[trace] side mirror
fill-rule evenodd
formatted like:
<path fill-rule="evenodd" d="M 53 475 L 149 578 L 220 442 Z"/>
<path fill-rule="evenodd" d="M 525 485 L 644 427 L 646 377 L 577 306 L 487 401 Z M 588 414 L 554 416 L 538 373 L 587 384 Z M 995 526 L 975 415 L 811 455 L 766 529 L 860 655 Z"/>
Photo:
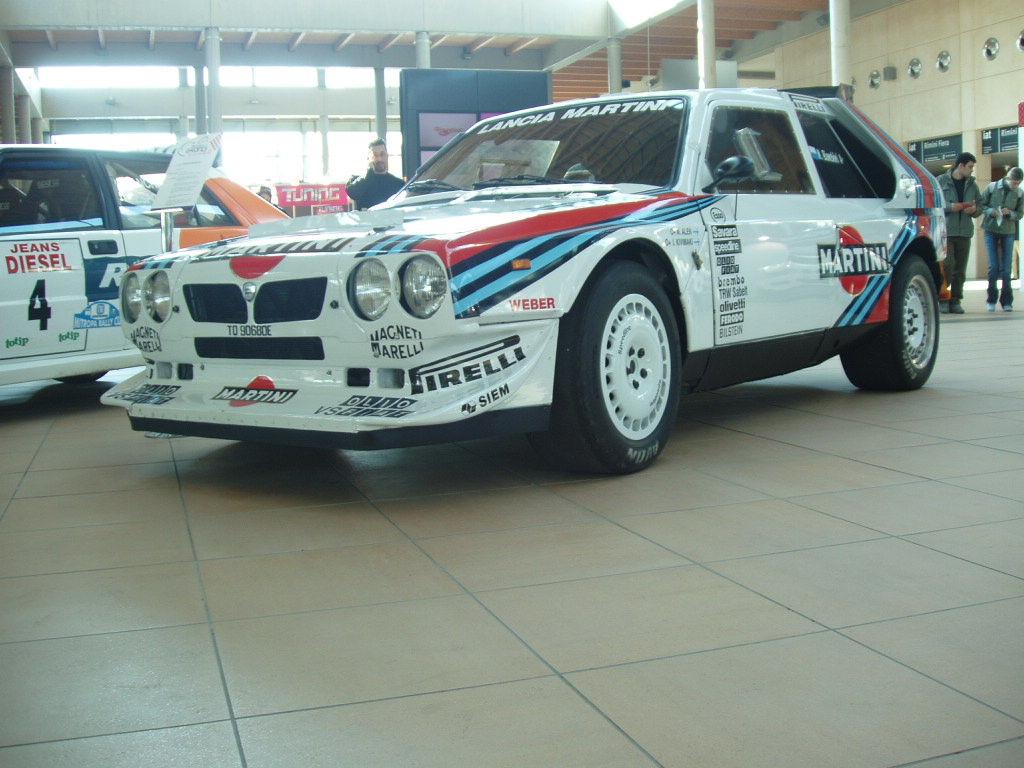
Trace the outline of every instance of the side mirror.
<path fill-rule="evenodd" d="M 736 183 L 748 180 L 755 176 L 755 169 L 753 161 L 747 156 L 739 155 L 726 158 L 715 169 L 712 182 L 703 188 L 701 192 L 708 193 L 716 190 L 723 184 L 730 181 Z"/>

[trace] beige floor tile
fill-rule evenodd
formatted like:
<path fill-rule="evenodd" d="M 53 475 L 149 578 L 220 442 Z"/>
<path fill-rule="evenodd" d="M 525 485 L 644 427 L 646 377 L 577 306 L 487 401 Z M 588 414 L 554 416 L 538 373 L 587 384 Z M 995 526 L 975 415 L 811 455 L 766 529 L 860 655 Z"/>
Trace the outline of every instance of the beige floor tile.
<path fill-rule="evenodd" d="M 808 449 L 753 435 L 713 428 L 718 432 L 714 435 L 702 438 L 696 437 L 686 428 L 677 428 L 662 457 L 674 459 L 673 472 L 677 466 L 695 469 L 706 466 L 749 462 L 794 460 L 813 457 L 813 453 Z"/>
<path fill-rule="evenodd" d="M 844 634 L 922 673 L 990 705 L 1011 716 L 1024 720 L 1024 643 L 1021 630 L 1024 626 L 1024 599 L 1015 599 L 847 629 Z"/>
<path fill-rule="evenodd" d="M 480 600 L 533 649 L 560 672 L 639 661 L 819 631 L 820 626 L 695 565 L 637 574 L 627 574 L 491 592 L 480 595 Z"/>
<path fill-rule="evenodd" d="M 1008 451 L 1020 454 L 1024 454 L 1024 434 L 1015 434 L 1002 437 L 997 437 L 982 439 L 977 439 L 970 441 L 972 445 L 977 445 L 998 450 Z M 1024 424 L 1024 418 L 1016 423 Z"/>
<path fill-rule="evenodd" d="M 23 473 L 27 471 L 31 465 L 36 455 L 34 451 L 27 451 L 13 451 L 0 453 L 0 474 L 6 474 Z"/>
<path fill-rule="evenodd" d="M 1005 743 L 1000 743 L 961 753 L 942 757 L 918 763 L 918 768 L 1020 768 L 1024 763 L 1024 737 Z"/>
<path fill-rule="evenodd" d="M 908 537 L 909 540 L 983 566 L 1024 579 L 1024 517 L 1014 520 L 977 525 L 966 528 L 932 532 Z"/>
<path fill-rule="evenodd" d="M 160 462 L 106 467 L 40 471 L 27 472 L 16 496 L 22 498 L 43 496 L 126 491 L 161 491 L 169 495 L 177 495 L 177 480 L 173 463 Z"/>
<path fill-rule="evenodd" d="M 22 576 L 189 561 L 194 560 L 184 520 L 178 520 L 8 533 L 0 533 L 0 576 Z"/>
<path fill-rule="evenodd" d="M 240 730 L 249 768 L 278 768 L 285 765 L 311 768 L 415 766 L 419 768 L 519 768 L 542 766 L 562 768 L 653 768 L 653 762 L 561 681 L 548 678 L 357 705 L 242 720 Z"/>
<path fill-rule="evenodd" d="M 937 481 L 924 481 L 914 483 L 792 498 L 793 503 L 826 513 L 866 527 L 894 535 L 901 535 L 1023 517 L 1024 509 L 1019 502 Z"/>
<path fill-rule="evenodd" d="M 225 722 L 55 742 L 18 747 L 0 748 L 0 764 L 7 768 L 118 768 L 132 766 L 144 766 L 148 768 L 241 768 L 242 763 L 231 725 Z"/>
<path fill-rule="evenodd" d="M 807 509 L 785 500 L 772 499 L 763 501 L 625 518 L 620 521 L 623 526 L 694 561 L 701 562 L 738 558 L 866 540 L 879 537 L 879 533 Z"/>
<path fill-rule="evenodd" d="M 410 542 L 391 543 L 309 551 L 304 552 L 207 561 L 201 563 L 204 584 L 213 620 L 224 620 L 333 609 L 349 606 L 394 602 L 460 594 L 464 591 L 438 568 Z"/>
<path fill-rule="evenodd" d="M 0 643 L 126 631 L 206 622 L 206 613 L 195 565 L 191 563 L 89 571 L 63 574 L 0 579 Z"/>
<path fill-rule="evenodd" d="M 5 503 L 13 496 L 17 490 L 24 477 L 23 473 L 8 473 L 0 474 L 0 502 Z"/>
<path fill-rule="evenodd" d="M 542 676 L 551 671 L 469 597 L 452 597 L 414 602 L 220 623 L 215 629 L 235 712 L 241 716 L 255 715 L 420 694 Z"/>
<path fill-rule="evenodd" d="M 556 484 L 548 486 L 556 493 L 595 513 L 613 518 L 750 501 L 767 498 L 764 494 L 725 479 L 710 476 L 702 470 L 677 469 L 673 471 L 646 472 L 633 475 L 592 479 Z"/>
<path fill-rule="evenodd" d="M 720 478 L 775 497 L 783 497 L 840 491 L 910 482 L 916 478 L 898 471 L 868 467 L 864 463 L 839 457 L 820 455 L 814 459 L 765 463 L 752 463 L 720 468 L 706 467 L 703 471 Z"/>
<path fill-rule="evenodd" d="M 663 765 L 684 768 L 748 768 L 752 766 L 827 766 L 831 768 L 858 768 L 896 765 L 1021 735 L 1021 724 L 875 653 L 829 633 L 573 674 L 566 679 Z"/>
<path fill-rule="evenodd" d="M 0 523 L 0 533 L 132 523 L 169 521 L 183 519 L 184 509 L 180 496 L 162 491 L 133 490 L 118 492 L 29 497 L 12 500 Z"/>
<path fill-rule="evenodd" d="M 30 468 L 34 471 L 116 466 L 133 464 L 167 462 L 173 458 L 166 442 L 148 440 L 138 433 L 121 434 L 116 430 L 106 429 L 51 434 L 39 450 Z"/>
<path fill-rule="evenodd" d="M 405 539 L 404 534 L 368 503 L 352 503 L 192 517 L 190 526 L 198 558 L 207 559 L 256 555 L 377 543 Z"/>
<path fill-rule="evenodd" d="M 948 442 L 918 447 L 911 451 L 890 449 L 877 451 L 865 451 L 850 456 L 865 463 L 924 478 L 935 479 L 954 478 L 985 473 L 1015 470 L 1024 470 L 1024 455 L 997 450 L 967 443 Z"/>
<path fill-rule="evenodd" d="M 474 534 L 422 540 L 419 545 L 449 573 L 472 592 L 663 568 L 686 564 L 684 559 L 607 522 L 593 522 L 558 525 L 491 533 Z"/>
<path fill-rule="evenodd" d="M 453 494 L 376 502 L 377 508 L 413 539 L 585 521 L 595 519 L 595 515 L 545 488 L 527 486 L 484 492 Z"/>
<path fill-rule="evenodd" d="M 0 699 L 0 746 L 176 726 L 225 719 L 227 710 L 208 627 L 204 625 L 0 645 L 0 689 L 6 693 Z"/>
<path fill-rule="evenodd" d="M 1024 469 L 1016 470 L 978 474 L 968 477 L 960 477 L 949 479 L 949 483 L 960 487 L 969 488 L 1024 503 Z"/>
<path fill-rule="evenodd" d="M 1008 420 L 998 415 L 991 415 L 983 413 L 955 414 L 945 413 L 928 419 L 911 420 L 898 423 L 901 429 L 952 440 L 967 441 L 976 441 L 986 438 L 999 438 L 1009 436 L 1024 437 L 1024 422 Z"/>
<path fill-rule="evenodd" d="M 714 570 L 812 619 L 832 628 L 894 618 L 1024 595 L 1024 581 L 900 540 L 884 539 L 717 563 Z"/>

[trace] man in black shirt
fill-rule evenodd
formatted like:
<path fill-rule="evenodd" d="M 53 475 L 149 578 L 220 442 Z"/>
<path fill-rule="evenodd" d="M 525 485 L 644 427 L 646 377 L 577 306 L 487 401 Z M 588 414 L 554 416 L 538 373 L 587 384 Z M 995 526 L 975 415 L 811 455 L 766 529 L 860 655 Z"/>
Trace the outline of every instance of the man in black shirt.
<path fill-rule="evenodd" d="M 386 200 L 396 193 L 404 184 L 403 180 L 389 173 L 388 168 L 388 154 L 384 139 L 376 138 L 369 145 L 369 153 L 370 165 L 364 177 L 353 176 L 346 185 L 347 193 L 353 200 L 357 210 L 364 210 Z"/>

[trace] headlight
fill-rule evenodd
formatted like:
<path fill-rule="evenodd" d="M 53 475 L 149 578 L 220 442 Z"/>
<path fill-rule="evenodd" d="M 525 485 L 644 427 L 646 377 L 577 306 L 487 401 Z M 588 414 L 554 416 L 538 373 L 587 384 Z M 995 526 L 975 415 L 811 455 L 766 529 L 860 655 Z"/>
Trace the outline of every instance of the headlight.
<path fill-rule="evenodd" d="M 128 323 L 134 323 L 138 319 L 142 309 L 143 300 L 142 296 L 141 283 L 137 272 L 130 272 L 123 278 L 121 287 L 122 305 L 122 311 L 125 318 Z"/>
<path fill-rule="evenodd" d="M 402 302 L 408 312 L 421 319 L 429 318 L 438 310 L 448 292 L 448 279 L 444 268 L 435 260 L 426 256 L 417 256 L 407 261 L 401 271 L 401 280 Z"/>
<path fill-rule="evenodd" d="M 144 304 L 150 316 L 159 323 L 165 321 L 169 315 L 171 307 L 171 294 L 170 283 L 166 272 L 158 271 L 147 277 L 143 293 Z"/>
<path fill-rule="evenodd" d="M 391 297 L 391 282 L 390 275 L 384 264 L 375 259 L 368 259 L 359 264 L 352 272 L 349 279 L 349 296 L 352 306 L 361 317 L 368 320 L 375 320 L 384 313 L 389 305 Z"/>

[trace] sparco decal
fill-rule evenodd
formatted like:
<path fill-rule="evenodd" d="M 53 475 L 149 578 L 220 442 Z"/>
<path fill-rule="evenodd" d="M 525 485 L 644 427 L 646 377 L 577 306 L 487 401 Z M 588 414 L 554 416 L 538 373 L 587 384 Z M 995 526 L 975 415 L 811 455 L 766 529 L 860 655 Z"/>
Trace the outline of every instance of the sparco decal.
<path fill-rule="evenodd" d="M 142 384 L 122 393 L 109 395 L 109 397 L 138 404 L 151 405 L 161 405 L 173 400 L 180 386 L 170 385 Z"/>
<path fill-rule="evenodd" d="M 374 356 L 391 359 L 407 359 L 415 356 L 423 351 L 422 333 L 415 328 L 403 325 L 389 325 L 374 331 L 370 336 L 371 344 L 371 351 Z"/>
<path fill-rule="evenodd" d="M 413 394 L 419 394 L 425 391 L 434 391 L 482 379 L 499 373 L 525 360 L 526 356 L 520 345 L 520 336 L 514 335 L 501 340 L 413 368 L 409 372 Z"/>
<path fill-rule="evenodd" d="M 400 418 L 412 412 L 409 408 L 417 402 L 414 398 L 359 395 L 350 396 L 346 401 L 334 406 L 321 406 L 316 409 L 315 414 L 325 416 L 352 417 L 363 417 L 367 416 L 393 418 Z"/>

